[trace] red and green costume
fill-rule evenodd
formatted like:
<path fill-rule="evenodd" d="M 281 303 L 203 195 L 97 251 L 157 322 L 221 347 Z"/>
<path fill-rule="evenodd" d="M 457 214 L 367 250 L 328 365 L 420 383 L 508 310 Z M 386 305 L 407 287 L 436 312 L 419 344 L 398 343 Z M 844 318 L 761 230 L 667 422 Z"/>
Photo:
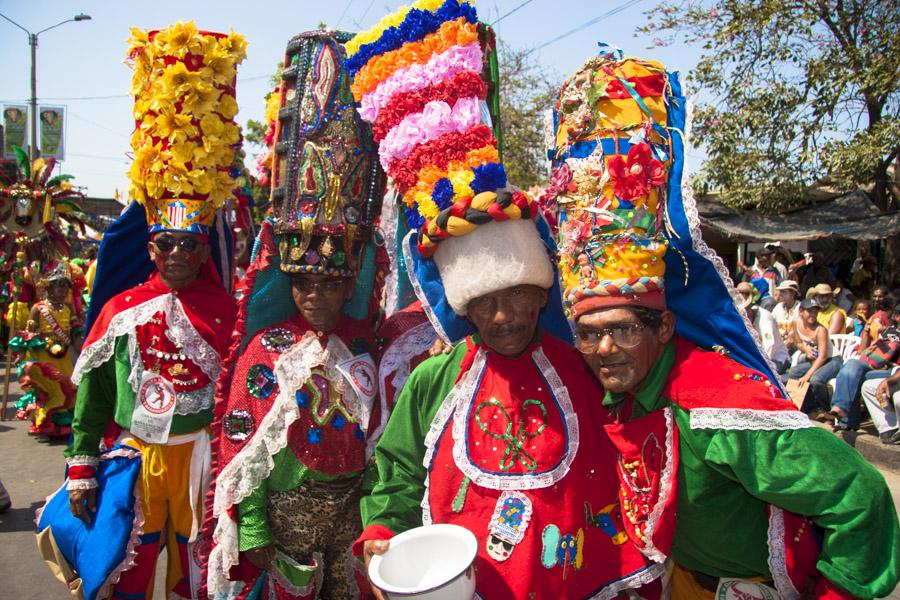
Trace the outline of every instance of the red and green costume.
<path fill-rule="evenodd" d="M 365 531 L 354 546 L 357 553 L 366 539 L 387 539 L 408 529 L 428 523 L 454 523 L 470 529 L 478 539 L 477 590 L 482 599 L 521 598 L 611 598 L 658 578 L 663 570 L 627 543 L 616 498 L 617 480 L 608 439 L 597 430 L 611 419 L 597 400 L 599 386 L 574 349 L 545 332 L 518 359 L 504 357 L 487 348 L 476 334 L 454 348 L 451 353 L 426 360 L 408 377 L 375 452 L 378 482 L 361 504 Z M 640 591 L 653 597 L 659 590 L 645 588 Z"/>
<path fill-rule="evenodd" d="M 167 523 L 170 547 L 178 549 L 179 560 L 171 560 L 167 587 L 176 597 L 191 598 L 199 586 L 199 566 L 192 558 L 189 544 L 194 544 L 202 517 L 202 491 L 209 474 L 209 445 L 207 429 L 212 420 L 215 384 L 220 368 L 220 356 L 227 350 L 235 315 L 235 300 L 225 292 L 210 262 L 205 265 L 198 280 L 176 291 L 169 288 L 156 272 L 143 284 L 113 297 L 104 307 L 91 330 L 75 368 L 73 380 L 79 385 L 73 424 L 73 445 L 66 449 L 70 490 L 98 487 L 94 478 L 104 434 L 121 429 L 124 442 L 143 452 L 144 470 L 141 509 L 144 520 L 134 566 L 123 573 L 114 594 L 135 594 L 142 598 L 152 580 L 156 558 Z M 174 388 L 175 406 L 167 444 L 149 444 L 128 433 L 142 378 L 148 372 L 157 373 Z"/>
<path fill-rule="evenodd" d="M 818 597 L 847 597 L 841 590 L 862 598 L 890 594 L 898 577 L 900 537 L 896 513 L 883 479 L 858 453 L 830 433 L 816 427 L 763 376 L 718 353 L 705 351 L 680 338 L 668 344 L 636 395 L 607 393 L 602 403 L 615 422 L 603 426 L 619 453 L 618 470 L 625 528 L 632 542 L 647 556 L 659 562 L 669 557 L 681 568 L 696 575 L 695 580 L 716 586 L 721 579 L 755 579 L 775 588 L 783 599 L 796 598 L 809 586 L 814 586 Z M 674 597 L 679 597 L 677 579 Z"/>

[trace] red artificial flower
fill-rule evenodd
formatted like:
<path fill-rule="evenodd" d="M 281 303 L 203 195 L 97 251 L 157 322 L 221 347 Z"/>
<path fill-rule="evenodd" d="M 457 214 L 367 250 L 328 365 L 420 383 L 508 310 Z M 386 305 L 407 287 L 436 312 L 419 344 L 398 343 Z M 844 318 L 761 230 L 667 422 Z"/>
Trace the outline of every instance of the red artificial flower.
<path fill-rule="evenodd" d="M 650 146 L 644 142 L 632 146 L 628 154 L 627 161 L 622 155 L 616 155 L 609 159 L 607 166 L 611 179 L 614 184 L 614 193 L 618 198 L 629 201 L 639 198 L 648 194 L 650 190 L 663 184 L 665 177 L 664 163 L 653 158 Z"/>

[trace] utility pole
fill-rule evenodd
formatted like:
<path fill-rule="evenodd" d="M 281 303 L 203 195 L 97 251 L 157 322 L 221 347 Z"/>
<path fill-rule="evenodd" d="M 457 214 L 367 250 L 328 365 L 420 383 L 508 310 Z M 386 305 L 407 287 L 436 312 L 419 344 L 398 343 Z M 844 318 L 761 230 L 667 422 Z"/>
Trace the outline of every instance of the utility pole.
<path fill-rule="evenodd" d="M 39 33 L 40 34 L 69 22 L 75 22 L 91 20 L 91 16 L 84 13 L 80 13 L 71 18 L 41 30 L 35 33 L 30 32 L 27 29 L 1 13 L 0 17 L 11 23 L 26 33 L 29 39 L 31 62 L 31 77 L 30 86 L 31 90 L 30 101 L 30 124 L 31 128 L 29 156 L 32 161 L 38 157 L 39 153 L 37 141 L 37 99 L 36 76 L 36 53 Z"/>

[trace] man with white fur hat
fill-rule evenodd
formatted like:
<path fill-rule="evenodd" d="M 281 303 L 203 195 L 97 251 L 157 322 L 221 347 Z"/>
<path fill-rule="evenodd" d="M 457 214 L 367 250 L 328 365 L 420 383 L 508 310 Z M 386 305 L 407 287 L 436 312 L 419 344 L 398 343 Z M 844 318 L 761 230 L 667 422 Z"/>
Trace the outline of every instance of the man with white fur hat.
<path fill-rule="evenodd" d="M 475 11 L 469 3 L 421 1 L 390 16 L 346 45 L 354 92 L 363 118 L 371 121 L 383 166 L 404 199 L 408 224 L 417 230 L 403 244 L 412 284 L 436 330 L 449 343 L 460 341 L 449 353 L 426 360 L 413 371 L 400 394 L 374 454 L 378 482 L 360 504 L 364 529 L 353 550 L 367 560 L 386 551 L 393 536 L 426 523 L 452 523 L 469 529 L 478 539 L 476 589 L 484 599 L 614 597 L 624 590 L 640 587 L 650 597 L 662 570 L 625 541 L 616 495 L 617 485 L 613 452 L 606 436 L 594 434 L 608 418 L 596 399 L 601 390 L 569 342 L 570 334 L 562 314 L 559 289 L 548 252 L 549 234 L 529 196 L 508 189 L 495 138 L 481 108 L 489 89 L 482 77 L 484 58 Z"/>

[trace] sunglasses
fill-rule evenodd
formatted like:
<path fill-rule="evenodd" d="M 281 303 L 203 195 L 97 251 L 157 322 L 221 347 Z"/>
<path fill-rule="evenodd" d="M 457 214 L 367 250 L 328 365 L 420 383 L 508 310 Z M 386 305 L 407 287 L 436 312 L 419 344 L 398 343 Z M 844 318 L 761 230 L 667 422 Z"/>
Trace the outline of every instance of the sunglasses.
<path fill-rule="evenodd" d="M 184 252 L 193 253 L 197 251 L 200 245 L 200 241 L 192 237 L 176 238 L 169 236 L 162 236 L 151 241 L 159 251 L 166 254 L 170 253 L 174 250 L 176 246 Z"/>

